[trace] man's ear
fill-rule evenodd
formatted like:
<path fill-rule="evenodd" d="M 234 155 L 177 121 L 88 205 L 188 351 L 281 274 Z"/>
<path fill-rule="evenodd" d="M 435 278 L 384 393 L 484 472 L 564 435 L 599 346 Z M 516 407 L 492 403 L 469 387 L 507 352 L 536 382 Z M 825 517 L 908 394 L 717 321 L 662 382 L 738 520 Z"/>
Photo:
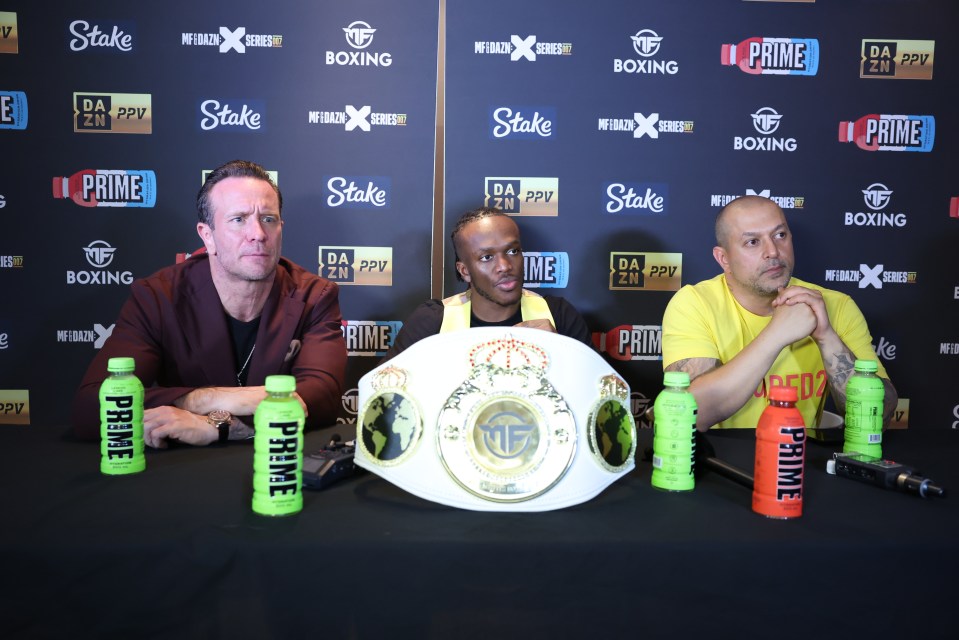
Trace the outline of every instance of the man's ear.
<path fill-rule="evenodd" d="M 460 275 L 464 282 L 470 283 L 471 281 L 468 269 L 464 263 L 460 261 L 455 261 L 455 267 L 457 271 Z"/>
<path fill-rule="evenodd" d="M 715 246 L 713 249 L 713 256 L 717 263 L 718 263 L 725 273 L 729 273 L 729 263 L 728 256 L 726 252 L 723 248 L 719 246 Z"/>
<path fill-rule="evenodd" d="M 211 228 L 206 223 L 197 223 L 197 232 L 203 242 L 208 254 L 212 256 L 216 254 L 216 247 Z"/>

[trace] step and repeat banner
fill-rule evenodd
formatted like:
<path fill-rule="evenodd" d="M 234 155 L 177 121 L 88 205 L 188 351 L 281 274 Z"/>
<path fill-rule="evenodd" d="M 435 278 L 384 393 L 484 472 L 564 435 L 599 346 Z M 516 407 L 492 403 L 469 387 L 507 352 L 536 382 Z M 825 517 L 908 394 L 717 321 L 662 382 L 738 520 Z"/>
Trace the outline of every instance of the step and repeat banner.
<path fill-rule="evenodd" d="M 677 289 L 721 273 L 712 256 L 714 215 L 738 195 L 757 194 L 773 198 L 784 210 L 794 234 L 797 277 L 851 294 L 867 317 L 876 348 L 901 397 L 894 426 L 901 428 L 959 428 L 959 265 L 953 252 L 959 240 L 957 159 L 957 7 L 948 1 L 753 2 L 737 0 L 649 2 L 520 2 L 493 0 L 481 3 L 449 0 L 447 7 L 446 78 L 446 228 L 464 211 L 483 204 L 504 208 L 521 226 L 528 287 L 569 299 L 588 320 L 596 346 L 631 384 L 636 422 L 662 387 L 661 323 L 665 306 Z M 446 291 L 457 290 L 451 258 L 444 264 Z M 800 386 L 803 394 L 821 393 L 811 379 Z"/>
<path fill-rule="evenodd" d="M 596 347 L 631 384 L 638 419 L 662 386 L 661 321 L 673 292 L 720 272 L 711 255 L 714 216 L 730 199 L 749 192 L 770 197 L 783 207 L 795 236 L 797 276 L 851 294 L 868 318 L 877 352 L 900 392 L 897 428 L 959 428 L 959 268 L 952 250 L 959 242 L 959 190 L 956 129 L 959 55 L 953 33 L 959 11 L 951 0 L 849 0 L 844 2 L 447 0 L 445 77 L 437 77 L 438 0 L 250 3 L 81 3 L 0 0 L 0 222 L 0 424 L 65 426 L 75 385 L 107 335 L 132 282 L 197 250 L 195 197 L 205 172 L 235 157 L 254 160 L 274 172 L 284 195 L 285 256 L 338 283 L 350 361 L 341 421 L 355 420 L 356 380 L 377 363 L 411 310 L 430 295 L 431 267 L 443 271 L 445 296 L 463 288 L 454 278 L 447 231 L 461 212 L 486 203 L 514 215 L 523 232 L 528 287 L 566 297 L 587 317 Z M 445 96 L 444 175 L 433 175 L 437 90 Z M 431 225 L 436 180 L 445 188 L 445 227 Z M 443 264 L 430 265 L 434 233 L 447 251 Z"/>
<path fill-rule="evenodd" d="M 160 5 L 103 0 L 91 3 L 0 0 L 0 223 L 0 424 L 67 425 L 73 392 L 95 352 L 109 335 L 133 280 L 150 274 L 203 246 L 196 232 L 196 195 L 206 172 L 234 158 L 256 161 L 274 174 L 284 197 L 284 255 L 305 268 L 338 282 L 350 360 L 342 420 L 353 419 L 356 380 L 379 360 L 400 320 L 430 293 L 439 4 L 434 0 L 270 3 L 169 1 Z"/>

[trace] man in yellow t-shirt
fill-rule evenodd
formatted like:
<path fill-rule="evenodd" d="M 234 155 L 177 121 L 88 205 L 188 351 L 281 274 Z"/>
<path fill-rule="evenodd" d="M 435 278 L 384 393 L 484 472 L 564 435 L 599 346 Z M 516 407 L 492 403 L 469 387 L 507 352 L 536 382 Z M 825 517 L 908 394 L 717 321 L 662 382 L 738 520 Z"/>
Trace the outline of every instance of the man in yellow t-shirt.
<path fill-rule="evenodd" d="M 714 255 L 724 274 L 679 290 L 668 304 L 663 321 L 663 358 L 665 371 L 687 371 L 692 381 L 690 388 L 698 404 L 697 428 L 754 428 L 765 406 L 767 388 L 777 385 L 796 386 L 800 398 L 797 404 L 807 425 L 812 425 L 829 390 L 840 412 L 845 411 L 845 384 L 853 372 L 855 359 L 876 359 L 869 330 L 860 310 L 850 296 L 793 278 L 794 258 L 791 234 L 782 209 L 766 197 L 744 196 L 729 203 L 717 216 Z M 885 387 L 884 425 L 888 425 L 899 398 L 881 362 L 878 373 Z"/>

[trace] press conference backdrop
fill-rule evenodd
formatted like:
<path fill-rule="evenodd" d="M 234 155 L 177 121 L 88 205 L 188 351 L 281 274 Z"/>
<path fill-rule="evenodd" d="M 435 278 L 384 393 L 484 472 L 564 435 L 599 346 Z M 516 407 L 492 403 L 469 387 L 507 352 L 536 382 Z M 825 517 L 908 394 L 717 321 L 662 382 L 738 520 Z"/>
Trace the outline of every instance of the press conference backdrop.
<path fill-rule="evenodd" d="M 692 1 L 430 1 L 280 2 L 271 4 L 171 1 L 159 8 L 109 0 L 91 4 L 0 1 L 0 221 L 0 425 L 64 425 L 75 385 L 114 322 L 132 279 L 148 275 L 199 247 L 194 202 L 204 172 L 232 158 L 253 159 L 275 173 L 284 195 L 285 256 L 339 283 L 350 363 L 341 421 L 355 420 L 356 380 L 375 365 L 410 311 L 431 293 L 431 266 L 444 274 L 444 295 L 458 291 L 450 257 L 431 265 L 433 239 L 448 248 L 448 229 L 462 211 L 485 203 L 506 209 L 522 227 L 529 287 L 570 298 L 590 323 L 596 347 L 631 383 L 637 417 L 662 387 L 661 320 L 667 301 L 678 288 L 719 273 L 711 254 L 713 217 L 730 198 L 750 192 L 771 197 L 783 207 L 796 238 L 797 276 L 851 294 L 868 317 L 875 345 L 901 396 L 895 427 L 924 429 L 959 427 L 959 267 L 950 251 L 959 241 L 956 112 L 958 57 L 953 33 L 959 11 L 951 0 L 812 2 Z M 432 228 L 433 194 L 437 180 L 445 190 L 444 228 Z M 445 75 L 437 75 L 438 26 L 446 32 Z M 446 160 L 442 172 L 433 173 L 437 131 Z M 819 393 L 820 380 L 796 380 L 803 393 Z M 446 109 L 437 121 L 436 92 L 444 96 Z"/>

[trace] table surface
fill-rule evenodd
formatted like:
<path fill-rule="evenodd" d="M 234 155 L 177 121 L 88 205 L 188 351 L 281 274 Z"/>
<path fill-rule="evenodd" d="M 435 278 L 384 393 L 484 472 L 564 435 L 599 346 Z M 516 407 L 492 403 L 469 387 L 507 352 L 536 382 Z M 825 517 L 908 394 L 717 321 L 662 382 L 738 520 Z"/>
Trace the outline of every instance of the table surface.
<path fill-rule="evenodd" d="M 709 633 L 716 637 L 807 637 L 813 633 L 865 635 L 867 629 L 926 638 L 957 636 L 959 497 L 926 499 L 828 475 L 824 466 L 838 446 L 808 441 L 802 518 L 786 521 L 768 519 L 751 512 L 751 491 L 710 470 L 702 470 L 694 492 L 666 493 L 650 487 L 651 463 L 641 459 L 652 433 L 640 431 L 637 468 L 588 503 L 542 514 L 461 511 L 417 498 L 366 471 L 319 491 L 306 491 L 303 512 L 286 518 L 265 518 L 250 511 L 253 444 L 147 451 L 147 471 L 127 477 L 108 477 L 98 473 L 99 445 L 69 441 L 59 429 L 5 426 L 0 458 L 5 514 L 0 536 L 3 579 L 0 618 L 5 637 L 178 637 L 277 637 L 306 633 L 339 637 L 566 637 L 600 633 L 605 636 Z M 959 436 L 955 431 L 893 431 L 886 435 L 885 456 L 914 467 L 948 489 L 959 490 L 959 472 L 954 462 Z M 708 434 L 718 458 L 751 473 L 755 446 L 753 431 Z M 317 450 L 336 432 L 350 439 L 351 426 L 307 433 L 305 450 Z"/>

